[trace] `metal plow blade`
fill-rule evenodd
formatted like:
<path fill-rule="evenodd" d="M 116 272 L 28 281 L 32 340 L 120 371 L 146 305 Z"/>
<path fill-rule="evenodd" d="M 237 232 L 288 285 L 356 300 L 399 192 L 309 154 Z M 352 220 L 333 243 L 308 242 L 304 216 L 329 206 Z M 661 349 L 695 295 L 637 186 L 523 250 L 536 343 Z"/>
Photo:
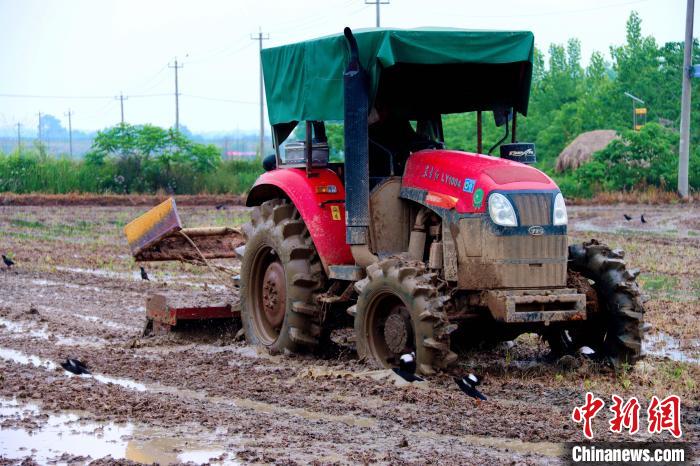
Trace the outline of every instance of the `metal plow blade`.
<path fill-rule="evenodd" d="M 244 244 L 245 240 L 243 235 L 238 229 L 227 227 L 182 228 L 174 199 L 170 198 L 129 223 L 124 229 L 132 254 L 137 261 L 167 261 L 204 262 L 204 259 L 229 258 L 237 257 L 235 249 Z"/>

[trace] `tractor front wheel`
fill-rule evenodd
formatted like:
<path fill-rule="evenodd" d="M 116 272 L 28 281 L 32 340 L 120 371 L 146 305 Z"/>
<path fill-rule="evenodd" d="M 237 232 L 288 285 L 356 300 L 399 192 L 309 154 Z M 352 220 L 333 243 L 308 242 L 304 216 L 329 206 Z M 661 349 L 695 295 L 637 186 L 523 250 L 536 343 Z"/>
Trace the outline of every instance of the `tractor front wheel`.
<path fill-rule="evenodd" d="M 422 264 L 391 258 L 367 267 L 367 277 L 354 285 L 358 293 L 357 303 L 349 311 L 355 315 L 354 323 L 358 354 L 361 359 L 375 360 L 381 367 L 397 367 L 401 355 L 415 351 L 417 371 L 427 376 L 456 362 L 458 356 L 450 350 L 449 332 L 457 326 L 448 324 L 444 309 L 450 297 L 439 294 L 435 281 L 435 276 L 426 272 Z"/>
<path fill-rule="evenodd" d="M 250 222 L 242 227 L 247 239 L 240 276 L 241 317 L 247 341 L 253 344 L 265 346 L 273 353 L 296 352 L 313 349 L 317 345 L 321 330 L 321 311 L 314 298 L 316 293 L 321 291 L 324 281 L 323 271 L 317 254 L 304 223 L 295 207 L 285 200 L 272 199 L 253 209 Z"/>
<path fill-rule="evenodd" d="M 612 250 L 607 246 L 594 240 L 586 243 L 569 246 L 569 261 L 568 286 L 575 288 L 581 293 L 586 294 L 587 306 L 587 320 L 574 327 L 550 331 L 545 336 L 554 353 L 571 353 L 584 346 L 591 347 L 599 357 L 607 360 L 617 368 L 626 363 L 633 365 L 641 356 L 644 310 L 639 289 L 635 280 L 638 272 L 628 270 L 623 259 L 625 253 L 620 250 Z"/>

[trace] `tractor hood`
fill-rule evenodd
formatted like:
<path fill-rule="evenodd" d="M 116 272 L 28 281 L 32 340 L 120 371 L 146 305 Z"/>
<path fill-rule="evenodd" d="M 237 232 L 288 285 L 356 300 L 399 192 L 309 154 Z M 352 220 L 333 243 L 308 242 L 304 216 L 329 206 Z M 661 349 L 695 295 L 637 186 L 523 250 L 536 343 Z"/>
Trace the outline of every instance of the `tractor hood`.
<path fill-rule="evenodd" d="M 479 154 L 447 150 L 424 150 L 411 155 L 408 160 L 402 182 L 402 193 L 412 193 L 416 196 L 425 194 L 425 203 L 444 208 L 455 208 L 458 213 L 480 213 L 485 211 L 487 195 L 492 191 L 558 191 L 557 185 L 546 175 L 533 167 L 516 162 Z"/>

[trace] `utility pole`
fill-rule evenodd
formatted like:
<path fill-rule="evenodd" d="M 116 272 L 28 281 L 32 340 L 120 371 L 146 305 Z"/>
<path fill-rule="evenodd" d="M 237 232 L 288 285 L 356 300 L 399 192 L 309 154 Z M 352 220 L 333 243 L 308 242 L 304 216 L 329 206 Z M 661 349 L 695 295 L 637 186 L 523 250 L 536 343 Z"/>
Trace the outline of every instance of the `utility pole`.
<path fill-rule="evenodd" d="M 259 32 L 256 34 L 251 32 L 250 39 L 259 41 L 259 49 L 260 67 L 259 88 L 260 110 L 260 123 L 259 146 L 259 151 L 260 157 L 264 157 L 264 116 L 264 95 L 263 72 L 261 52 L 262 52 L 262 41 L 270 39 L 268 33 L 263 34 L 259 26 Z"/>
<path fill-rule="evenodd" d="M 121 120 L 121 122 L 122 126 L 125 122 L 124 115 L 124 100 L 128 100 L 128 97 L 125 97 L 121 92 L 119 96 L 115 96 L 115 100 L 120 100 Z"/>
<path fill-rule="evenodd" d="M 21 123 L 18 122 L 16 125 L 17 127 L 17 146 L 18 154 L 22 153 L 21 152 L 21 134 L 20 130 L 21 126 Z"/>
<path fill-rule="evenodd" d="M 72 112 L 69 108 L 68 113 L 64 114 L 68 116 L 69 136 L 69 151 L 71 158 L 73 157 L 73 153 L 72 132 L 72 122 L 71 115 L 72 117 Z"/>
<path fill-rule="evenodd" d="M 386 5 L 390 3 L 390 1 L 388 0 L 376 0 L 372 1 L 368 0 L 365 0 L 365 4 L 370 5 L 376 5 L 376 27 L 379 28 L 380 26 L 380 5 Z"/>
<path fill-rule="evenodd" d="M 40 111 L 38 114 L 39 123 L 38 128 L 38 138 L 40 144 L 42 140 L 42 116 Z"/>
<path fill-rule="evenodd" d="M 693 30 L 694 0 L 687 0 L 686 23 L 682 86 L 680 133 L 679 156 L 678 181 L 678 192 L 682 198 L 686 199 L 688 195 L 689 146 L 690 122 L 691 94 L 691 80 L 690 71 L 692 64 Z"/>
<path fill-rule="evenodd" d="M 169 65 L 167 66 L 174 69 L 175 83 L 175 127 L 177 132 L 179 132 L 179 98 L 178 75 L 178 69 L 185 67 L 181 63 L 179 66 L 176 57 L 174 60 L 174 65 L 167 64 Z"/>

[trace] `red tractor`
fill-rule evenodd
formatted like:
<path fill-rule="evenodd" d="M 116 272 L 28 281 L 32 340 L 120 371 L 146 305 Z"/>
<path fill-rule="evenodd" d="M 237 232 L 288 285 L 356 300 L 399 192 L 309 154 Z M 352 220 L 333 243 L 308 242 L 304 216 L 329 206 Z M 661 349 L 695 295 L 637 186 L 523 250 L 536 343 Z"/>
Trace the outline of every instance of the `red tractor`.
<path fill-rule="evenodd" d="M 358 355 L 391 368 L 405 352 L 415 352 L 419 372 L 428 374 L 456 363 L 454 346 L 486 339 L 509 339 L 527 331 L 541 334 L 558 354 L 587 346 L 614 364 L 634 363 L 640 356 L 644 312 L 633 272 L 626 269 L 623 254 L 595 241 L 568 246 L 566 202 L 554 181 L 531 165 L 535 159 L 534 145 L 516 142 L 516 114 L 527 115 L 534 42 L 531 32 L 493 32 L 446 29 L 366 30 L 353 34 L 347 27 L 344 34 L 263 50 L 262 57 L 275 153 L 274 167 L 259 177 L 248 195 L 247 205 L 253 207 L 251 222 L 243 227 L 247 241 L 241 267 L 241 313 L 247 340 L 278 352 L 311 350 L 323 344 L 331 324 L 330 304 L 343 303 L 353 319 Z M 445 149 L 441 117 L 448 113 L 478 112 L 477 154 Z M 512 142 L 500 145 L 500 158 L 482 155 L 481 115 L 490 110 Z M 344 121 L 344 163 L 330 163 L 324 121 Z M 284 143 L 299 122 L 305 122 L 305 141 Z"/>
<path fill-rule="evenodd" d="M 517 114 L 527 115 L 534 45 L 533 33 L 426 29 L 408 30 L 374 29 L 353 33 L 347 28 L 343 34 L 261 51 L 275 155 L 248 194 L 247 205 L 252 207 L 251 221 L 242 228 L 246 237 L 240 275 L 241 318 L 247 340 L 276 352 L 310 351 L 328 344 L 331 329 L 352 317 L 358 355 L 386 367 L 396 366 L 402 354 L 415 352 L 418 372 L 428 375 L 456 363 L 455 349 L 468 344 L 509 339 L 526 332 L 539 333 L 557 354 L 576 351 L 585 346 L 612 364 L 633 363 L 640 357 L 644 311 L 635 279 L 637 272 L 627 270 L 622 253 L 597 242 L 568 245 L 566 203 L 556 183 L 531 165 L 535 160 L 535 145 L 517 142 Z M 445 149 L 441 115 L 465 112 L 477 112 L 477 154 Z M 497 125 L 506 127 L 498 158 L 482 154 L 482 112 L 493 112 Z M 344 122 L 344 163 L 330 162 L 326 125 L 327 121 Z M 286 141 L 301 121 L 304 141 Z"/>

